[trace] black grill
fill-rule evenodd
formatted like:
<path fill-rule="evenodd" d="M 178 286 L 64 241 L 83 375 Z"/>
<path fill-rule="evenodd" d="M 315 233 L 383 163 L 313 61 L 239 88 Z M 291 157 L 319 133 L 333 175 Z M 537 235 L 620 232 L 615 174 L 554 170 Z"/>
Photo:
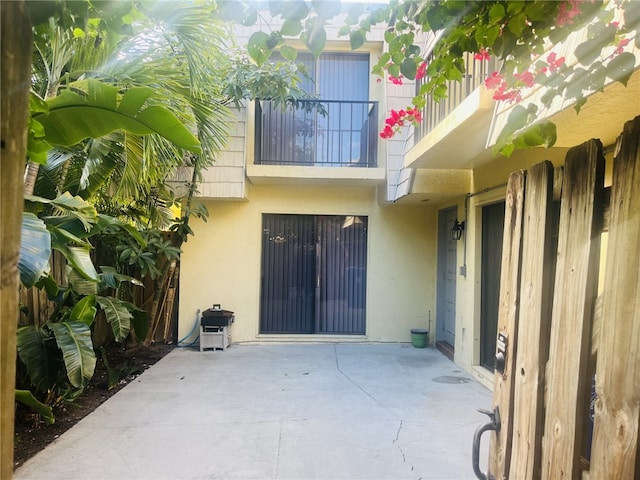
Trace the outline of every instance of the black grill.
<path fill-rule="evenodd" d="M 234 312 L 232 311 L 221 309 L 220 304 L 214 304 L 212 308 L 203 311 L 201 318 L 201 326 L 206 327 L 222 327 L 229 326 L 234 320 Z"/>

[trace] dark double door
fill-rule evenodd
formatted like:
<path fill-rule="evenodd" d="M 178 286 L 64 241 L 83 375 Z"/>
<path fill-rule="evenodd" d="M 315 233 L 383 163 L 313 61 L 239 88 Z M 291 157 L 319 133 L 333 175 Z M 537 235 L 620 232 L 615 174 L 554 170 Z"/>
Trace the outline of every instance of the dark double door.
<path fill-rule="evenodd" d="M 360 216 L 335 216 L 264 214 L 263 219 L 261 274 L 260 333 L 307 334 L 315 333 L 332 334 L 365 334 L 365 322 L 367 246 L 367 218 Z"/>

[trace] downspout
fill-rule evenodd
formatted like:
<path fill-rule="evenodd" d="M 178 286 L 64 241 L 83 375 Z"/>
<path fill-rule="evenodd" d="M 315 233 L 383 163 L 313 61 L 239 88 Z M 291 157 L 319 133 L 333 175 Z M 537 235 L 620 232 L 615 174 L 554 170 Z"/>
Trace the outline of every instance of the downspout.
<path fill-rule="evenodd" d="M 505 188 L 507 186 L 507 182 L 501 184 L 489 187 L 477 192 L 468 193 L 465 197 L 464 212 L 464 218 L 465 226 L 468 227 L 468 207 L 470 198 L 494 190 L 501 188 Z M 459 272 L 460 276 L 466 277 L 467 265 L 467 234 L 465 234 L 463 241 L 463 264 L 460 268 Z"/>

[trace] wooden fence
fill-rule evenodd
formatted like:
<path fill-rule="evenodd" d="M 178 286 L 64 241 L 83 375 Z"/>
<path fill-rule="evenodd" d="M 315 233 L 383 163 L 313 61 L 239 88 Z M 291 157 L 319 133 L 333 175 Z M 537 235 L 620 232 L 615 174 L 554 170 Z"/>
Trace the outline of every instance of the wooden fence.
<path fill-rule="evenodd" d="M 520 480 L 538 479 L 606 480 L 630 480 L 640 478 L 640 453 L 638 446 L 640 423 L 640 116 L 626 124 L 616 146 L 611 186 L 605 187 L 605 159 L 600 141 L 592 140 L 569 150 L 564 167 L 555 170 L 548 161 L 511 175 L 507 188 L 498 331 L 497 363 L 493 407 L 498 410 L 501 424 L 498 431 L 491 434 L 489 466 L 488 478 Z"/>

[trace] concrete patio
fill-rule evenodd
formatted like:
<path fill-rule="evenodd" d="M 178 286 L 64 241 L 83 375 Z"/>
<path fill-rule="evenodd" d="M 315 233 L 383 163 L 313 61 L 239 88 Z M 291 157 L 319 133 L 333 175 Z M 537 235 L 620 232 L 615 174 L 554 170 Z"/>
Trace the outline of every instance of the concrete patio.
<path fill-rule="evenodd" d="M 408 344 L 338 344 L 233 345 L 225 351 L 200 352 L 192 349 L 176 349 L 17 470 L 15 479 L 415 479 L 472 479 L 471 447 L 474 430 L 487 419 L 475 409 L 491 407 L 491 393 L 433 348 L 417 349 Z"/>

